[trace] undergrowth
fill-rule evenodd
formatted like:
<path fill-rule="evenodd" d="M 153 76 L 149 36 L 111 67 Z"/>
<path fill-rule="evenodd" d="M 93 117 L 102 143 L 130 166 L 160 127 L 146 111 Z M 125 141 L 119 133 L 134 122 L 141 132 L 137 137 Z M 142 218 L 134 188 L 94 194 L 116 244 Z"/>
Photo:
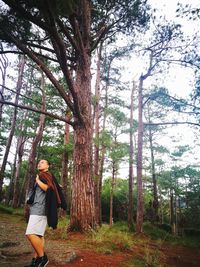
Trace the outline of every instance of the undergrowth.
<path fill-rule="evenodd" d="M 134 241 L 131 234 L 128 231 L 126 224 L 122 223 L 116 223 L 118 224 L 114 224 L 111 228 L 109 225 L 104 225 L 96 231 L 93 232 L 88 235 L 87 242 L 95 246 L 97 252 L 106 253 L 104 254 L 109 254 L 116 250 L 121 251 L 126 251 L 131 249 L 134 244 Z"/>
<path fill-rule="evenodd" d="M 0 205 L 0 212 L 8 214 L 18 215 L 22 216 L 24 213 L 24 212 L 23 208 L 12 208 L 12 207 L 1 204 Z"/>

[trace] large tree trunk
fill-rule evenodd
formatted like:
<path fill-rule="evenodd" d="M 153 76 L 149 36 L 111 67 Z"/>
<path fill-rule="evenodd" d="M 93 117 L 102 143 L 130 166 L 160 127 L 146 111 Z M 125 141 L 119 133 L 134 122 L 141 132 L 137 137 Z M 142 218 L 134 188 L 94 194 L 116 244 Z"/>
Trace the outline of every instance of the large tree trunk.
<path fill-rule="evenodd" d="M 77 230 L 80 231 L 87 231 L 90 229 L 94 229 L 96 224 L 95 219 L 94 194 L 94 184 L 92 178 L 92 161 L 91 163 L 92 156 L 91 152 L 92 144 L 92 129 L 89 122 L 83 126 L 81 125 L 75 127 L 74 132 L 74 171 L 72 183 L 72 199 L 71 206 L 69 231 Z"/>
<path fill-rule="evenodd" d="M 133 228 L 133 159 L 134 155 L 133 140 L 133 100 L 135 88 L 135 84 L 133 81 L 133 87 L 131 91 L 131 96 L 130 115 L 130 141 L 129 160 L 129 188 L 128 207 L 128 225 L 130 232 Z"/>
<path fill-rule="evenodd" d="M 100 171 L 99 162 L 100 164 L 99 157 L 99 120 L 100 102 L 99 104 L 100 98 L 100 65 L 101 59 L 102 43 L 101 43 L 98 51 L 97 68 L 97 74 L 95 88 L 95 105 L 94 109 L 95 127 L 95 135 L 94 133 L 95 138 L 94 151 L 94 180 L 95 202 L 96 220 L 98 225 L 101 225 L 101 184 L 99 172 Z"/>
<path fill-rule="evenodd" d="M 4 175 L 6 167 L 8 157 L 12 141 L 16 125 L 17 113 L 17 109 L 15 106 L 12 120 L 11 127 L 9 135 L 7 141 L 6 148 L 0 172 L 0 201 L 2 198 L 2 190 Z M 19 60 L 19 64 L 18 79 L 17 83 L 16 90 L 15 104 L 17 105 L 19 100 L 19 96 L 22 86 L 22 80 L 24 71 L 25 61 L 25 57 L 23 56 L 21 56 Z"/>
<path fill-rule="evenodd" d="M 143 229 L 142 230 L 143 222 L 143 212 L 144 214 L 143 207 L 143 197 L 142 168 L 142 160 L 143 140 L 143 114 L 142 116 L 143 110 L 143 98 L 142 94 L 143 86 L 143 76 L 141 75 L 140 79 L 138 97 L 138 104 L 139 102 L 138 109 L 138 143 L 137 162 L 137 214 L 136 229 L 137 233 L 141 233 Z"/>
<path fill-rule="evenodd" d="M 90 1 L 82 0 L 79 6 L 81 16 L 80 17 L 82 22 L 80 25 L 80 31 L 82 35 L 81 50 L 77 63 L 76 77 L 75 84 L 75 89 L 78 101 L 78 106 L 80 111 L 81 117 L 77 118 L 75 113 L 75 120 L 77 123 L 74 127 L 74 153 L 73 157 L 74 163 L 74 170 L 72 184 L 72 196 L 70 224 L 68 230 L 88 231 L 95 228 L 96 224 L 95 216 L 94 193 L 94 182 L 92 178 L 92 136 L 93 132 L 92 127 L 91 98 L 91 74 L 90 70 L 91 62 L 91 56 L 89 52 L 91 49 L 90 35 L 91 19 L 91 10 Z"/>

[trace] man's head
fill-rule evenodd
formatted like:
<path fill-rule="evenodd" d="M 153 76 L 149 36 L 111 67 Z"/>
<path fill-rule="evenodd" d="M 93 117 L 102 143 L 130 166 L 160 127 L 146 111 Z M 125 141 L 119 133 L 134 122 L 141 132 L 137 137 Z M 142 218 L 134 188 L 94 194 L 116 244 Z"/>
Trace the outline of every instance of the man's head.
<path fill-rule="evenodd" d="M 48 160 L 42 159 L 38 162 L 37 169 L 42 172 L 47 171 L 48 171 L 49 167 L 49 163 Z"/>

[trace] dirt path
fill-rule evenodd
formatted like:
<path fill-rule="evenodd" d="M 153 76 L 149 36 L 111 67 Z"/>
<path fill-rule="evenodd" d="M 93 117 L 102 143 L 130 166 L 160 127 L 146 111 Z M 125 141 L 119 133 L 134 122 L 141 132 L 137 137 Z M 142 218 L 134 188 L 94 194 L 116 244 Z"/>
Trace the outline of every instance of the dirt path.
<path fill-rule="evenodd" d="M 146 263 L 142 260 L 146 252 L 146 257 L 148 257 L 146 250 L 146 245 L 138 244 L 128 251 L 118 251 L 111 254 L 102 254 L 95 252 L 95 247 L 91 248 L 84 239 L 85 237 L 79 234 L 71 234 L 64 240 L 50 240 L 47 236 L 46 248 L 46 252 L 48 255 L 50 261 L 47 267 L 68 267 L 72 266 L 77 267 L 129 267 L 144 267 L 142 266 L 152 267 Z M 26 224 L 22 218 L 0 213 L 0 267 L 22 267 L 28 263 L 32 257 L 32 249 L 29 243 L 26 239 L 24 235 Z M 154 263 L 156 267 L 200 267 L 200 251 L 189 249 L 182 247 L 178 247 L 163 245 L 159 249 L 155 243 L 151 242 L 148 246 L 148 251 L 158 251 L 162 262 Z"/>

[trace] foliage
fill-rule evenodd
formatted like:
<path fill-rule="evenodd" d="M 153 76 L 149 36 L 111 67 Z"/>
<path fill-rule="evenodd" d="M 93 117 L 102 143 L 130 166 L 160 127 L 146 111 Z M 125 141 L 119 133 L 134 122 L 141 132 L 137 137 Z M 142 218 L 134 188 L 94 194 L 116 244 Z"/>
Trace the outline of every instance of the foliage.
<path fill-rule="evenodd" d="M 144 233 L 146 234 L 153 239 L 169 240 L 171 237 L 171 235 L 167 232 L 164 230 L 160 229 L 157 227 L 148 222 L 145 222 L 144 225 Z"/>
<path fill-rule="evenodd" d="M 127 180 L 119 179 L 119 177 L 116 181 L 115 188 L 113 196 L 113 219 L 115 222 L 119 220 L 126 220 L 127 216 L 128 198 L 128 184 Z M 104 222 L 108 222 L 109 220 L 110 191 L 111 185 L 111 178 L 108 178 L 104 180 L 102 190 L 102 218 Z"/>

